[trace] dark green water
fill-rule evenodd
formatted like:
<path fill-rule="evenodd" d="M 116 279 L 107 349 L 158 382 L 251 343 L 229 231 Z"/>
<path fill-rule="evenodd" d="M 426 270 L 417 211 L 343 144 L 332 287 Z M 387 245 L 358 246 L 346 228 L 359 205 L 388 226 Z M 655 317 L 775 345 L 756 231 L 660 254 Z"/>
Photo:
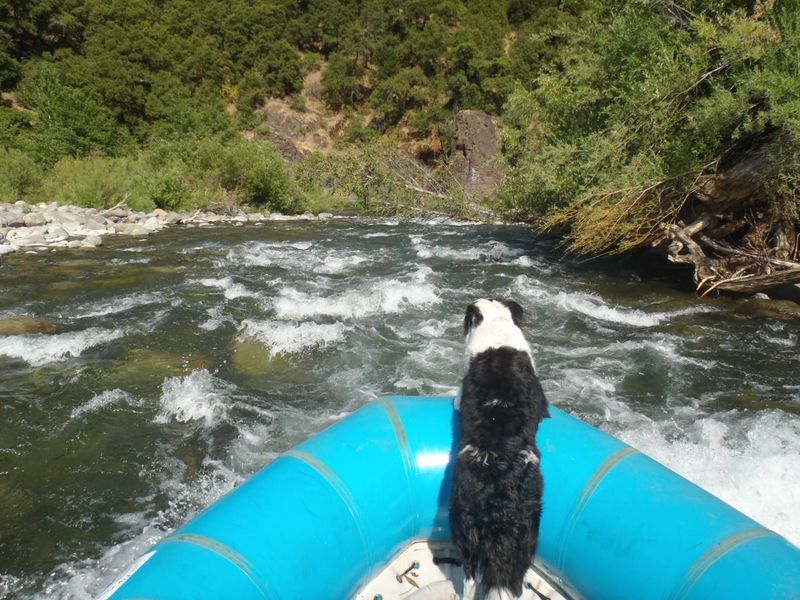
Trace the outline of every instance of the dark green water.
<path fill-rule="evenodd" d="M 634 264 L 622 261 L 583 264 L 562 259 L 550 242 L 536 239 L 525 228 L 447 223 L 337 220 L 319 223 L 272 223 L 260 226 L 168 230 L 145 240 L 110 239 L 97 251 L 8 256 L 0 266 L 0 318 L 28 314 L 57 326 L 55 333 L 0 337 L 0 597 L 88 598 L 98 594 L 148 546 L 293 444 L 374 398 L 387 393 L 448 393 L 456 390 L 462 367 L 461 319 L 465 305 L 481 296 L 512 296 L 526 306 L 526 332 L 537 354 L 538 370 L 551 401 L 630 442 L 797 543 L 800 539 L 800 327 L 797 322 L 747 316 L 730 300 L 701 301 L 671 284 L 667 275 L 644 283 Z"/>

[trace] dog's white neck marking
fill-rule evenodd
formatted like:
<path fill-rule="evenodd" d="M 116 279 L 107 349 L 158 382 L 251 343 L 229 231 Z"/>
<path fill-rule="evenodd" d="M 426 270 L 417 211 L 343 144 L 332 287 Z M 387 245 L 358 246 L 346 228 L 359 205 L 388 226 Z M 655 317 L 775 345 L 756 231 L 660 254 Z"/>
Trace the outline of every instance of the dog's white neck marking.
<path fill-rule="evenodd" d="M 534 365 L 532 351 L 521 330 L 514 323 L 509 309 L 499 301 L 482 299 L 475 303 L 483 318 L 482 322 L 476 327 L 469 330 L 466 337 L 466 357 L 467 365 L 472 357 L 487 350 L 505 346 L 526 352 Z"/>

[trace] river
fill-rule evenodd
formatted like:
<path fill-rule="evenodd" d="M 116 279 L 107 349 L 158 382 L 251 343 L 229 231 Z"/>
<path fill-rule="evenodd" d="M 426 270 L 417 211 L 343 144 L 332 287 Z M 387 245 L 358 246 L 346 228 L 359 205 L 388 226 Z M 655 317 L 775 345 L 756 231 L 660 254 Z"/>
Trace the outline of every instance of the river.
<path fill-rule="evenodd" d="M 452 394 L 463 370 L 462 321 L 464 307 L 475 298 L 505 296 L 517 299 L 526 309 L 525 330 L 535 352 L 538 372 L 550 401 L 635 446 L 800 545 L 800 322 L 756 317 L 735 310 L 740 303 L 724 298 L 702 300 L 676 286 L 669 271 L 646 279 L 633 259 L 585 263 L 562 257 L 554 241 L 536 238 L 528 228 L 438 221 L 337 219 L 321 222 L 169 229 L 145 239 L 107 238 L 103 247 L 92 251 L 9 255 L 0 266 L 0 318 L 28 314 L 57 326 L 56 332 L 0 337 L 0 598 L 89 598 L 99 593 L 146 548 L 286 449 L 371 400 L 385 394 Z"/>

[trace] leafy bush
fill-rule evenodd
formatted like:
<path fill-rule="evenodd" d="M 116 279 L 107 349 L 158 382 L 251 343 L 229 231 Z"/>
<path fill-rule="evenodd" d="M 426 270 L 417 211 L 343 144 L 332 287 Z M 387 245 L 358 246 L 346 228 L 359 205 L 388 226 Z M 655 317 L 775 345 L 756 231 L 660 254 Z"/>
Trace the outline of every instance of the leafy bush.
<path fill-rule="evenodd" d="M 128 158 L 113 158 L 97 156 L 91 156 L 82 158 L 65 157 L 58 161 L 43 183 L 39 197 L 40 201 L 55 201 L 65 204 L 93 207 L 100 209 L 107 208 L 124 201 L 133 210 L 151 211 L 155 206 L 145 190 L 143 174 L 147 172 L 140 160 Z"/>
<path fill-rule="evenodd" d="M 569 225 L 572 249 L 589 253 L 623 251 L 646 243 L 658 235 L 660 223 L 676 220 L 700 175 L 717 172 L 757 147 L 769 155 L 774 166 L 774 180 L 763 182 L 768 193 L 783 184 L 783 199 L 793 197 L 799 188 L 800 98 L 796 67 L 800 53 L 800 9 L 793 3 L 778 8 L 759 2 L 751 13 L 717 3 L 715 14 L 702 6 L 643 3 L 595 3 L 576 19 L 571 14 L 561 23 L 559 57 L 544 68 L 529 91 L 520 87 L 509 100 L 504 147 L 510 170 L 501 198 L 509 210 L 524 218 L 543 218 L 546 226 Z"/>
<path fill-rule="evenodd" d="M 205 186 L 216 185 L 236 201 L 256 204 L 275 210 L 291 210 L 292 200 L 290 193 L 290 177 L 283 161 L 271 145 L 260 142 L 253 142 L 239 138 L 224 144 L 214 140 L 204 140 L 199 143 L 191 166 L 196 177 L 202 179 Z"/>
<path fill-rule="evenodd" d="M 166 210 L 177 210 L 185 206 L 190 196 L 185 165 L 181 163 L 175 163 L 164 169 L 154 170 L 144 183 L 144 192 L 156 207 Z"/>
<path fill-rule="evenodd" d="M 18 150 L 12 149 L 7 149 L 0 147 L 0 202 L 12 203 L 18 200 L 29 200 L 38 190 L 41 184 L 42 176 L 42 169 L 30 156 Z"/>

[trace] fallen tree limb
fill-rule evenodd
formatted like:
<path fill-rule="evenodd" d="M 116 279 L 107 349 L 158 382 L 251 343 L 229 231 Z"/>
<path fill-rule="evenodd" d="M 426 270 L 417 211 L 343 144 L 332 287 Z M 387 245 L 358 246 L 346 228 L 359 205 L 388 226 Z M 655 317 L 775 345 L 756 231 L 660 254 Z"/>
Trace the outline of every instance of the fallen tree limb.
<path fill-rule="evenodd" d="M 745 244 L 757 244 L 757 251 L 736 246 L 723 240 L 714 239 L 705 233 L 714 221 L 713 217 L 706 215 L 697 219 L 687 226 L 671 224 L 662 227 L 667 238 L 674 240 L 668 247 L 668 261 L 694 265 L 694 279 L 699 293 L 704 296 L 714 291 L 722 291 L 736 293 L 756 293 L 778 286 L 800 282 L 800 263 L 771 255 L 785 256 L 787 249 L 788 230 L 794 233 L 794 226 L 788 226 L 769 215 L 763 215 L 759 221 L 751 224 L 751 230 L 742 238 Z M 770 247 L 765 241 L 780 228 L 784 228 L 782 237 L 776 237 L 776 243 Z"/>
<path fill-rule="evenodd" d="M 779 286 L 790 284 L 800 283 L 800 268 L 796 269 L 788 269 L 768 275 L 759 275 L 743 277 L 720 282 L 715 288 L 719 290 L 738 293 L 754 293 Z"/>

